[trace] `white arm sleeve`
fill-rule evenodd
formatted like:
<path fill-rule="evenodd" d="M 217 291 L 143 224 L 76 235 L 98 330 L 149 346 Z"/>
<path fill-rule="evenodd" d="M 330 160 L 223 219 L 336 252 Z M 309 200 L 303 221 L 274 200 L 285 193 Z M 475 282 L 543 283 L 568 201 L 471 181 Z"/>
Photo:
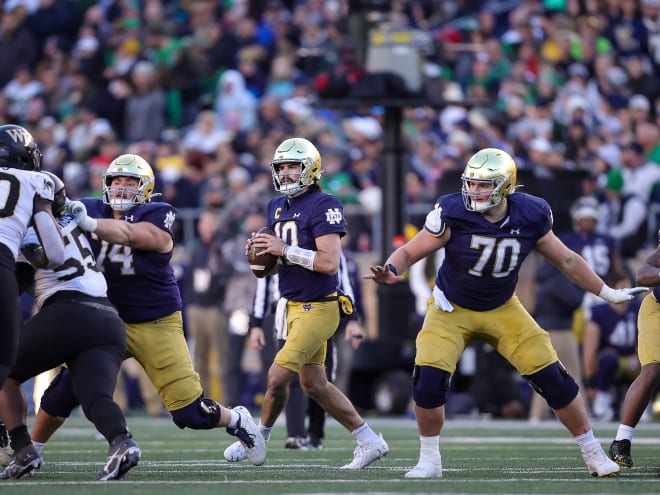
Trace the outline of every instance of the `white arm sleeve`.
<path fill-rule="evenodd" d="M 43 211 L 39 211 L 34 214 L 34 226 L 47 259 L 47 264 L 46 268 L 53 268 L 62 264 L 65 259 L 65 248 L 58 225 L 54 222 L 51 216 L 47 213 Z"/>

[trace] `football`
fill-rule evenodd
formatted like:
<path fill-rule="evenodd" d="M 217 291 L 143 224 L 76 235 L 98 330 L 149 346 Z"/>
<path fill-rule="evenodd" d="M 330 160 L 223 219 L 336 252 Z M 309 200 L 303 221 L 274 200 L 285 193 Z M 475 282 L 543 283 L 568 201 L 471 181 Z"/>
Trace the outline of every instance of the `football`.
<path fill-rule="evenodd" d="M 278 261 L 278 257 L 270 253 L 261 253 L 261 250 L 252 246 L 248 253 L 248 260 L 251 270 L 257 278 L 262 278 L 269 274 L 273 269 Z M 271 229 L 267 227 L 263 227 L 257 231 L 257 234 L 264 233 L 271 235 L 276 236 L 275 232 Z"/>

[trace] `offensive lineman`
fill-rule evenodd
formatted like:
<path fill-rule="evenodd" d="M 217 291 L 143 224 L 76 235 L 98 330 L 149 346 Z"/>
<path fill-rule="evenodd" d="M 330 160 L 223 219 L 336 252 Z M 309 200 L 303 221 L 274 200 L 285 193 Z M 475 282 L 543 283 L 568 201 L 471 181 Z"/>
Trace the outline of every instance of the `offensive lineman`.
<path fill-rule="evenodd" d="M 594 476 L 617 476 L 620 470 L 617 464 L 608 459 L 593 432 L 583 403 L 578 394 L 578 386 L 561 364 L 546 332 L 529 315 L 514 293 L 520 267 L 526 256 L 535 249 L 578 285 L 610 302 L 621 303 L 648 289 L 644 287 L 612 289 L 590 268 L 583 258 L 563 244 L 552 231 L 552 213 L 546 200 L 523 193 L 516 193 L 516 166 L 512 157 L 501 149 L 487 148 L 476 152 L 468 161 L 462 175 L 462 192 L 441 196 L 426 219 L 424 227 L 415 237 L 394 251 L 382 266 L 370 266 L 372 274 L 363 277 L 384 284 L 393 284 L 405 280 L 401 275 L 415 262 L 444 247 L 446 256 L 437 276 L 422 328 L 417 337 L 413 387 L 416 419 L 420 438 L 419 463 L 406 474 L 407 478 L 442 477 L 439 437 L 444 424 L 446 395 L 452 375 L 465 346 L 474 340 L 483 340 L 495 347 L 548 403 L 556 415 L 577 441 L 589 472 Z"/>
<path fill-rule="evenodd" d="M 139 155 L 125 154 L 113 159 L 104 176 L 103 198 L 99 199 L 88 198 L 70 203 L 68 207 L 82 230 L 86 231 L 99 266 L 103 267 L 108 285 L 108 297 L 118 310 L 127 331 L 127 355 L 135 358 L 140 363 L 155 386 L 177 426 L 200 430 L 224 427 L 229 434 L 237 437 L 246 449 L 249 460 L 256 465 L 264 464 L 266 456 L 265 442 L 248 410 L 242 406 L 229 409 L 204 396 L 199 377 L 193 367 L 183 330 L 180 292 L 170 263 L 174 244 L 172 228 L 176 217 L 176 209 L 167 203 L 151 202 L 156 180 L 150 165 Z M 45 392 L 32 432 L 32 438 L 41 448 L 77 404 L 69 373 L 65 371 Z"/>

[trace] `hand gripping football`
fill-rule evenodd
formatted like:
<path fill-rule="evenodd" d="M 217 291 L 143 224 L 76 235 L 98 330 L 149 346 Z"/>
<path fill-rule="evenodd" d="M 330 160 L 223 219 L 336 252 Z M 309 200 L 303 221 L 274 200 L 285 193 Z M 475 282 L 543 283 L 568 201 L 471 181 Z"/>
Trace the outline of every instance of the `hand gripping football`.
<path fill-rule="evenodd" d="M 252 271 L 257 278 L 262 278 L 269 274 L 273 269 L 278 261 L 278 257 L 270 253 L 260 253 L 263 249 L 252 246 L 248 252 L 247 256 L 251 271 Z M 263 233 L 275 236 L 275 232 L 271 229 L 267 227 L 263 227 L 257 231 L 257 234 Z"/>

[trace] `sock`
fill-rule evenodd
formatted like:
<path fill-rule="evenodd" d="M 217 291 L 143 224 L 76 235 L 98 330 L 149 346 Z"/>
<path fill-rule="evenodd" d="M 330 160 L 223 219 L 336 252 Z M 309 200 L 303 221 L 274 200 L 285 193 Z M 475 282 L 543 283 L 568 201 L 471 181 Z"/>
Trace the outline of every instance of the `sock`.
<path fill-rule="evenodd" d="M 582 448 L 587 444 L 595 440 L 595 436 L 594 435 L 593 430 L 590 429 L 589 431 L 581 435 L 576 436 L 574 437 L 579 446 Z"/>
<path fill-rule="evenodd" d="M 46 442 L 40 442 L 32 441 L 33 445 L 38 454 L 41 456 L 42 453 L 46 444 Z"/>
<path fill-rule="evenodd" d="M 263 425 L 260 420 L 258 427 L 259 430 L 266 441 L 268 441 L 270 437 L 271 433 L 273 427 L 267 427 Z"/>
<path fill-rule="evenodd" d="M 26 425 L 19 425 L 8 432 L 9 434 L 11 446 L 15 452 L 32 443 Z"/>
<path fill-rule="evenodd" d="M 230 413 L 230 419 L 228 425 L 227 423 L 227 427 L 232 428 L 236 428 L 238 424 L 240 417 L 240 416 L 237 412 L 230 409 L 229 411 Z"/>
<path fill-rule="evenodd" d="M 420 462 L 427 461 L 434 461 L 440 458 L 439 442 L 440 436 L 436 435 L 434 436 L 420 436 L 420 453 L 419 460 Z"/>
<path fill-rule="evenodd" d="M 366 422 L 350 433 L 360 443 L 364 443 L 376 441 L 380 438 L 369 426 Z"/>
<path fill-rule="evenodd" d="M 634 431 L 634 427 L 629 426 L 622 424 L 620 424 L 616 433 L 615 440 L 628 440 L 632 442 Z"/>

